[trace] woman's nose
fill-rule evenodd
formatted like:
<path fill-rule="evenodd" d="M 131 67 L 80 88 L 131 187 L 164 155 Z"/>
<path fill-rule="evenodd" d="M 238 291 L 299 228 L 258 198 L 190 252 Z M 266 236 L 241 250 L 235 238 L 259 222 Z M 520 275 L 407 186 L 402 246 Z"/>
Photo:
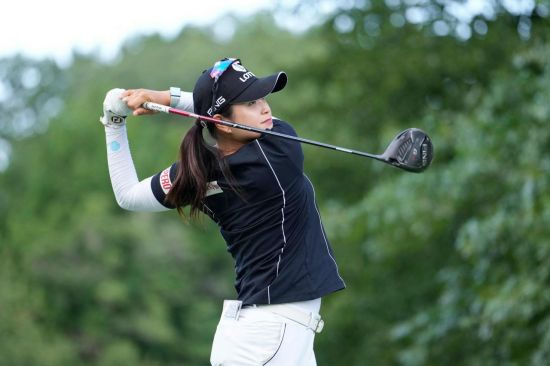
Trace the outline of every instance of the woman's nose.
<path fill-rule="evenodd" d="M 262 112 L 263 114 L 268 113 L 270 113 L 270 109 L 269 105 L 265 99 L 263 97 L 261 100 Z"/>

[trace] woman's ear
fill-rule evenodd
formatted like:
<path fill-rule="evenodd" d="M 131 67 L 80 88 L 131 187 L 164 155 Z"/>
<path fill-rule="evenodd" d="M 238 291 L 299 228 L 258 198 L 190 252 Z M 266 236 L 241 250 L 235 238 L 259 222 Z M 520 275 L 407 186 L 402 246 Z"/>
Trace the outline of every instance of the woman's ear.
<path fill-rule="evenodd" d="M 232 132 L 232 128 L 230 127 L 219 124 L 215 124 L 215 126 L 218 130 L 219 131 L 224 133 L 231 134 Z M 224 117 L 220 114 L 216 114 L 212 117 L 215 119 L 222 120 L 223 118 Z"/>

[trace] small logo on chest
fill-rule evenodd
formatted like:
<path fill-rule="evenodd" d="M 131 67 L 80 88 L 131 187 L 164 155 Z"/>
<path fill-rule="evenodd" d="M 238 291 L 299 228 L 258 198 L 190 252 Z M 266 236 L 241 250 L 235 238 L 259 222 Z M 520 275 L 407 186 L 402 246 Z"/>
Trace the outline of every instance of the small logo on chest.
<path fill-rule="evenodd" d="M 217 182 L 218 181 L 212 181 L 207 184 L 207 191 L 206 195 L 207 197 L 213 195 L 221 193 L 223 193 L 223 191 L 219 186 Z"/>

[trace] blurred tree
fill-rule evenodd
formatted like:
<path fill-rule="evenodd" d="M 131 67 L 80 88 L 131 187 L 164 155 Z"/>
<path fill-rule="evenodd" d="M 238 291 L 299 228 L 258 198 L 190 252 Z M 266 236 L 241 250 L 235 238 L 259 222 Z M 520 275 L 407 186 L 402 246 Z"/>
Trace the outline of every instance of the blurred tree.
<path fill-rule="evenodd" d="M 515 75 L 504 75 L 493 82 L 490 91 L 473 111 L 455 116 L 458 146 L 456 158 L 449 168 L 450 178 L 466 189 L 445 192 L 445 196 L 457 207 L 463 202 L 476 202 L 476 210 L 465 217 L 454 242 L 457 257 L 454 262 L 440 271 L 438 277 L 442 290 L 433 306 L 418 312 L 408 320 L 395 327 L 392 333 L 394 338 L 410 345 L 399 353 L 402 364 L 411 365 L 439 364 L 459 359 L 465 364 L 501 365 L 506 364 L 546 365 L 550 357 L 550 344 L 548 336 L 550 317 L 549 267 L 550 263 L 549 238 L 550 210 L 549 182 L 550 172 L 550 132 L 546 125 L 550 110 L 548 101 L 550 96 L 550 70 L 548 66 L 550 49 L 547 45 L 535 48 L 515 57 Z"/>
<path fill-rule="evenodd" d="M 53 60 L 46 60 L 36 61 L 18 55 L 10 58 L 0 59 L 0 107 L 3 113 L 0 117 L 0 137 L 11 139 L 27 137 L 37 132 L 44 132 L 47 128 L 47 122 L 61 110 L 63 106 L 61 95 L 66 89 L 67 84 L 62 71 Z"/>

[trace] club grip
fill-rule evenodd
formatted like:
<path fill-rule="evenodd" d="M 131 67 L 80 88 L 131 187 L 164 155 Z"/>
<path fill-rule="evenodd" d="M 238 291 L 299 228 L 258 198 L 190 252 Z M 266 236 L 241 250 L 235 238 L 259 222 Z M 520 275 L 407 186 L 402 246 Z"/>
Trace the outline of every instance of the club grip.
<path fill-rule="evenodd" d="M 161 112 L 166 113 L 170 113 L 170 107 L 156 103 L 150 102 L 146 102 L 142 104 L 143 108 L 153 111 Z"/>

